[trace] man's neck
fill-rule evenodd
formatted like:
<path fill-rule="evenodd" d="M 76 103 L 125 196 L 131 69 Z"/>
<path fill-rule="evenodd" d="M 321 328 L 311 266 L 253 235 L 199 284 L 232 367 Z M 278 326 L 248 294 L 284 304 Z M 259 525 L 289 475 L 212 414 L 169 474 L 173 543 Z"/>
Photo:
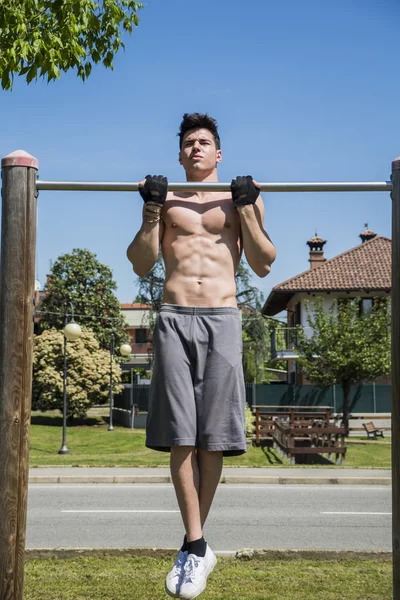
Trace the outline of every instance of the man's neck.
<path fill-rule="evenodd" d="M 218 182 L 218 175 L 216 170 L 208 174 L 202 173 L 198 173 L 190 174 L 186 173 L 186 178 L 187 182 L 205 182 L 203 183 L 210 182 Z M 195 196 L 201 201 L 209 195 L 209 192 L 203 191 L 198 191 L 190 193 Z"/>
<path fill-rule="evenodd" d="M 186 173 L 186 181 L 189 182 L 218 182 L 218 174 L 216 170 L 215 170 L 207 174 L 199 172 L 200 173 Z"/>

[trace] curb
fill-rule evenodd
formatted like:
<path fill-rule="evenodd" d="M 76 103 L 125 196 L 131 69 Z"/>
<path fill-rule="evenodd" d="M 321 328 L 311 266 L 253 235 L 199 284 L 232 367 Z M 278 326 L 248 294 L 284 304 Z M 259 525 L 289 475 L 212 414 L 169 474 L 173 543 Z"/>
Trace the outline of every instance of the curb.
<path fill-rule="evenodd" d="M 220 484 L 262 484 L 297 485 L 301 484 L 318 485 L 369 485 L 390 486 L 392 482 L 391 477 L 294 477 L 260 476 L 253 475 L 247 476 L 221 476 Z M 54 483 L 61 484 L 69 484 L 73 483 L 84 484 L 110 484 L 114 483 L 133 484 L 147 484 L 156 483 L 161 484 L 172 483 L 171 476 L 68 476 L 29 476 L 29 483 L 34 484 L 50 484 Z"/>
<path fill-rule="evenodd" d="M 252 549 L 244 548 L 232 553 L 216 552 L 217 555 L 226 556 L 240 560 L 319 560 L 323 561 L 356 559 L 377 560 L 387 561 L 392 560 L 392 552 L 383 551 L 328 550 L 320 549 L 297 549 L 293 550 L 279 549 Z M 176 556 L 177 549 L 161 548 L 105 548 L 101 549 L 91 548 L 47 548 L 37 549 L 25 549 L 25 556 L 27 560 L 50 559 L 61 559 L 76 558 L 88 556 L 111 557 L 126 556 L 137 557 L 170 558 Z"/>

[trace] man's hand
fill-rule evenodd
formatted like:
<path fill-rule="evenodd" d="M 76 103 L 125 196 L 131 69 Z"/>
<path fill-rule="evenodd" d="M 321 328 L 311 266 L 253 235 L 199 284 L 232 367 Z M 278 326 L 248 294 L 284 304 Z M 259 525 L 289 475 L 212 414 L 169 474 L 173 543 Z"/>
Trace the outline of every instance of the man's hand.
<path fill-rule="evenodd" d="M 168 181 L 166 177 L 161 176 L 156 176 L 146 175 L 145 180 L 139 183 L 139 192 L 143 199 L 145 203 L 150 201 L 163 205 L 165 202 L 168 189 Z"/>
<path fill-rule="evenodd" d="M 255 203 L 260 193 L 260 188 L 257 183 L 253 180 L 252 176 L 239 176 L 232 180 L 231 185 L 231 190 L 233 203 L 235 207 L 239 207 Z"/>
<path fill-rule="evenodd" d="M 168 188 L 168 182 L 166 177 L 153 175 L 154 176 L 147 175 L 145 179 L 139 183 L 139 192 L 145 202 L 144 215 L 144 221 L 148 223 L 156 223 L 161 220 L 161 211 L 166 199 Z"/>

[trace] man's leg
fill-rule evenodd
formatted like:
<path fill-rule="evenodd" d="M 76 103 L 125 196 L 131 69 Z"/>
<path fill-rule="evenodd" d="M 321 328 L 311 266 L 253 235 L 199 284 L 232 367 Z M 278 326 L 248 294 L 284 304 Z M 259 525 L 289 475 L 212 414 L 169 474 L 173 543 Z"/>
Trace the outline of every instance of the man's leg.
<path fill-rule="evenodd" d="M 202 538 L 202 527 L 200 514 L 199 493 L 199 469 L 195 447 L 187 446 L 175 446 L 171 448 L 170 463 L 171 475 L 177 498 L 188 541 L 196 540 Z"/>
<path fill-rule="evenodd" d="M 186 548 L 187 554 L 180 582 L 179 597 L 186 600 L 196 598 L 205 589 L 208 576 L 214 568 L 217 561 L 216 557 L 204 539 L 202 529 L 210 508 L 220 477 L 222 466 L 222 452 L 216 452 L 197 450 L 193 447 L 171 447 L 171 473 L 179 506 L 186 531 L 187 540 L 180 553 Z"/>
<path fill-rule="evenodd" d="M 215 451 L 196 450 L 194 447 L 180 446 L 171 447 L 171 474 L 188 541 L 193 541 L 202 537 L 202 531 L 210 509 L 221 475 L 223 460 L 223 452 Z"/>
<path fill-rule="evenodd" d="M 196 450 L 194 446 L 176 446 L 171 448 L 170 460 L 171 474 L 181 514 L 187 534 L 187 538 L 191 541 L 202 538 L 199 502 L 199 474 Z M 168 595 L 176 598 L 180 597 L 180 590 L 182 581 L 184 574 L 184 568 L 188 554 L 187 539 L 179 551 L 177 558 L 171 570 L 166 577 L 165 589 Z"/>
<path fill-rule="evenodd" d="M 223 455 L 222 451 L 207 451 L 198 449 L 197 456 L 198 463 L 200 484 L 199 489 L 199 500 L 201 527 L 203 528 L 209 512 L 221 475 L 223 463 Z"/>

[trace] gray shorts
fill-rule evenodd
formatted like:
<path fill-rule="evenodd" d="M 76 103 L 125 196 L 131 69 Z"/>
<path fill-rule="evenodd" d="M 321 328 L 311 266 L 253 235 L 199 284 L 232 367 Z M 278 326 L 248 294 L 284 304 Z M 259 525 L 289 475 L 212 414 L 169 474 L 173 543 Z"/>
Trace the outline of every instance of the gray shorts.
<path fill-rule="evenodd" d="M 245 389 L 242 364 L 242 346 L 241 317 L 239 309 L 231 307 L 203 308 L 163 304 L 158 316 L 153 338 L 155 357 L 150 389 L 149 406 L 146 429 L 146 446 L 155 450 L 170 451 L 171 446 L 192 446 L 209 451 L 222 451 L 225 456 L 240 455 L 246 451 L 245 417 Z"/>

